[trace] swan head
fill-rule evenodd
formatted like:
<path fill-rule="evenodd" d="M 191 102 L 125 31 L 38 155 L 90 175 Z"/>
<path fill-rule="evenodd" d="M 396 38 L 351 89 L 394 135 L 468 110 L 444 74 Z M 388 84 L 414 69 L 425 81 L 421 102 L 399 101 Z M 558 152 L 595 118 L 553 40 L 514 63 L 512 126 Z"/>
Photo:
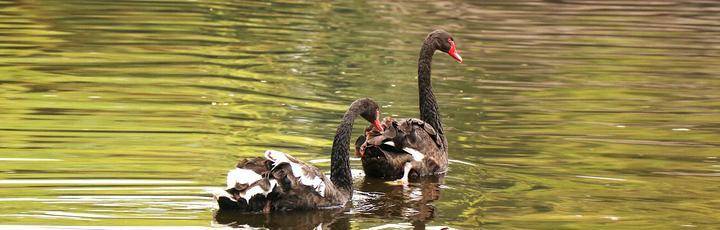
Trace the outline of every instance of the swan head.
<path fill-rule="evenodd" d="M 458 62 L 462 64 L 462 58 L 459 53 L 461 52 L 457 49 L 456 44 L 451 34 L 443 30 L 435 30 L 429 34 L 426 40 L 432 42 L 436 49 L 446 53 Z"/>
<path fill-rule="evenodd" d="M 351 107 L 357 108 L 360 116 L 364 119 L 371 123 L 374 127 L 380 131 L 383 131 L 379 118 L 380 116 L 379 107 L 376 102 L 369 98 L 363 98 L 359 99 L 352 103 Z"/>

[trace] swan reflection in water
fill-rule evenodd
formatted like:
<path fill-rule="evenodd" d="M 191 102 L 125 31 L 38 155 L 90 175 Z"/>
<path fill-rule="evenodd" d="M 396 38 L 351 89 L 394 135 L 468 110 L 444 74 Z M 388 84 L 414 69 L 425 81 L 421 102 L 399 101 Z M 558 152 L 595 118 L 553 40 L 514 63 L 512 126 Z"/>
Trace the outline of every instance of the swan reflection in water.
<path fill-rule="evenodd" d="M 254 227 L 276 229 L 350 229 L 349 215 L 344 214 L 346 210 L 340 209 L 329 209 L 327 210 L 293 211 L 287 212 L 275 212 L 266 214 L 258 213 L 251 213 L 228 210 L 217 210 L 214 215 L 214 219 L 216 223 L 227 226 L 241 228 Z"/>
<path fill-rule="evenodd" d="M 441 188 L 443 181 L 443 176 L 430 176 L 426 177 L 411 179 L 411 184 L 407 185 L 388 185 L 388 182 L 378 179 L 366 178 L 358 189 L 358 193 L 365 194 L 369 199 L 353 199 L 354 203 L 354 210 L 359 216 L 374 217 L 390 217 L 404 219 L 409 221 L 415 229 L 424 229 L 427 223 L 435 217 L 435 205 L 432 203 L 440 198 Z"/>
<path fill-rule="evenodd" d="M 216 223 L 232 227 L 259 227 L 275 229 L 350 229 L 350 219 L 359 217 L 404 219 L 408 221 L 416 229 L 424 229 L 427 222 L 431 221 L 435 215 L 434 201 L 440 198 L 440 189 L 443 181 L 443 177 L 425 177 L 414 180 L 408 185 L 392 185 L 385 181 L 370 178 L 366 178 L 359 183 L 353 197 L 352 206 L 344 209 L 336 209 L 303 211 L 281 212 L 265 214 L 255 214 L 221 210 L 217 210 L 213 216 Z"/>

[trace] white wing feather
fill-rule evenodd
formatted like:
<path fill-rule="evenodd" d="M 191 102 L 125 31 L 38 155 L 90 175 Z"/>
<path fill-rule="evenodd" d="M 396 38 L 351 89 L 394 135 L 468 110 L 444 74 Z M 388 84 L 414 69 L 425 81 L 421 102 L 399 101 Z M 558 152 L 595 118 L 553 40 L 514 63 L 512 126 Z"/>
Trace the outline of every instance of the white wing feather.
<path fill-rule="evenodd" d="M 227 185 L 226 189 L 234 188 L 237 184 L 246 184 L 248 185 L 253 183 L 263 178 L 258 174 L 251 170 L 245 169 L 237 168 L 232 170 L 231 169 L 228 173 L 227 178 Z"/>
<path fill-rule="evenodd" d="M 294 176 L 300 179 L 301 184 L 312 187 L 317 192 L 323 197 L 324 197 L 326 185 L 320 177 L 316 176 L 312 176 L 303 169 L 302 165 L 291 161 L 287 154 L 278 151 L 270 150 L 265 151 L 265 158 L 273 162 L 273 168 L 283 163 L 286 163 L 290 165 L 293 176 Z"/>
<path fill-rule="evenodd" d="M 424 154 L 423 154 L 419 151 L 413 148 L 407 147 L 406 147 L 402 150 L 412 155 L 413 159 L 416 161 L 421 161 L 423 158 L 424 160 Z M 393 141 L 387 141 L 382 144 L 387 145 L 395 147 L 395 145 Z"/>

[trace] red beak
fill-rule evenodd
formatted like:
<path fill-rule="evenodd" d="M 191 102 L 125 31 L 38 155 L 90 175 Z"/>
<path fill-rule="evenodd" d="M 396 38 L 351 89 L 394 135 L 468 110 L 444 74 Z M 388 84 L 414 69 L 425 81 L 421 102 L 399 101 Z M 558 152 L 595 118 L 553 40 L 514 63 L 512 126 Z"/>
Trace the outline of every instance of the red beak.
<path fill-rule="evenodd" d="M 377 119 L 373 121 L 372 124 L 378 131 L 383 132 L 384 130 L 381 125 L 380 121 Z"/>
<path fill-rule="evenodd" d="M 456 49 L 456 45 L 455 45 L 454 41 L 450 40 L 451 47 L 449 51 L 448 52 L 449 55 L 453 58 L 460 63 L 462 63 L 462 58 L 459 54 L 459 50 Z"/>
<path fill-rule="evenodd" d="M 379 132 L 383 132 L 384 130 L 381 125 L 380 121 L 379 120 L 380 114 L 379 110 L 376 110 L 376 118 L 372 123 L 373 125 Z"/>

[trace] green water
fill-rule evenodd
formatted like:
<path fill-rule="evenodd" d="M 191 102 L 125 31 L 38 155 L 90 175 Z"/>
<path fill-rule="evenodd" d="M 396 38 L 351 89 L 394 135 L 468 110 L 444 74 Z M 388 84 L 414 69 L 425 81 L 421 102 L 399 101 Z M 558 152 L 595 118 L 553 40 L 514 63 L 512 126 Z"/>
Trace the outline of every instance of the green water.
<path fill-rule="evenodd" d="M 445 226 L 458 229 L 713 229 L 720 225 L 720 3 L 713 1 L 459 1 L 413 2 L 355 1 L 325 2 L 163 1 L 50 1 L 0 1 L 0 229 L 22 225 L 65 226 L 179 226 L 202 227 L 236 226 L 313 228 L 318 225 L 335 229 L 380 227 L 420 229 Z M 239 158 L 257 156 L 267 149 L 282 150 L 329 171 L 329 152 L 334 130 L 348 104 L 356 98 L 370 96 L 383 106 L 383 116 L 417 117 L 416 59 L 423 36 L 438 26 L 453 33 L 466 63 L 458 64 L 445 54 L 434 56 L 433 82 L 450 144 L 450 174 L 440 182 L 425 181 L 406 188 L 358 179 L 352 208 L 343 212 L 304 212 L 277 216 L 217 214 L 206 189 L 223 186 L 225 174 Z"/>

